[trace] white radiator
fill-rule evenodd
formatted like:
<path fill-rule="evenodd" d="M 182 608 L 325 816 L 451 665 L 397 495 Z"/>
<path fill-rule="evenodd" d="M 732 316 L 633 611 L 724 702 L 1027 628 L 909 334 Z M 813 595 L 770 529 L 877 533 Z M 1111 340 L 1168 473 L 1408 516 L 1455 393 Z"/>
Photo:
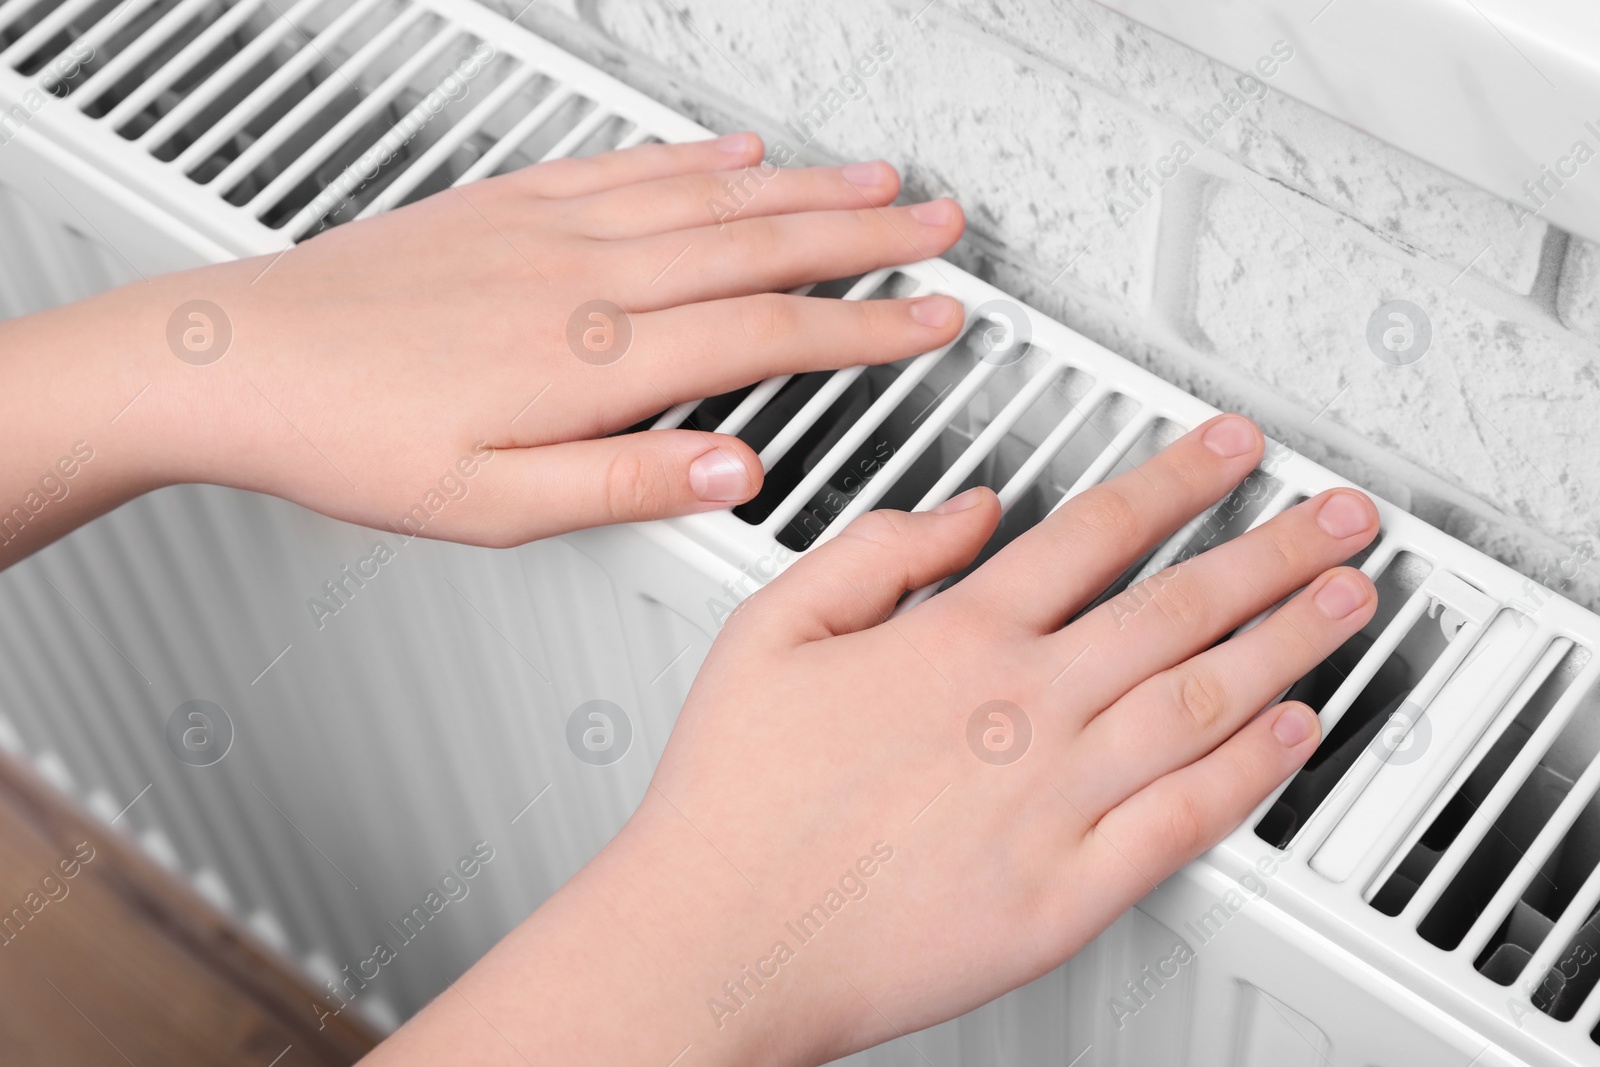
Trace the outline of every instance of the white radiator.
<path fill-rule="evenodd" d="M 819 288 L 847 300 L 936 291 L 958 296 L 969 310 L 969 332 L 952 347 L 889 366 L 781 379 L 669 412 L 659 421 L 741 434 L 770 472 L 762 497 L 732 512 L 589 533 L 501 552 L 412 540 L 332 522 L 273 499 L 187 486 L 144 497 L 0 575 L 0 738 L 322 980 L 341 978 L 386 941 L 397 952 L 353 1002 L 385 1026 L 416 1009 L 590 857 L 637 803 L 697 665 L 736 599 L 859 512 L 875 506 L 927 507 L 974 483 L 996 487 L 1007 507 L 1002 540 L 1211 414 L 1211 408 L 942 261 L 932 261 Z M 1379 615 L 1294 692 L 1319 708 L 1328 737 L 1313 762 L 1227 842 L 1167 882 L 1064 968 L 968 1016 L 852 1058 L 879 1064 L 1495 1065 L 1596 1063 L 1600 1003 L 1600 711 L 1594 689 L 1600 619 L 1382 502 L 1383 534 L 1359 562 L 1379 584 Z M 321 227 L 546 158 L 706 132 L 492 13 L 458 0 L 3 0 L 0 4 L 0 313 L 19 314 L 158 271 L 283 248 Z M 1145 573 L 1250 527 L 1340 479 L 1277 446 L 1245 487 L 1146 560 Z M 494 852 L 466 892 L 408 931 L 402 921 L 480 841 Z M 307 605 L 382 540 L 396 555 L 318 622 Z M 602 758 L 569 747 L 569 724 L 600 708 L 632 739 Z M 977 337 L 1023 313 L 1032 336 L 1008 359 L 983 358 Z M 173 718 L 216 746 L 184 763 L 168 738 Z"/>

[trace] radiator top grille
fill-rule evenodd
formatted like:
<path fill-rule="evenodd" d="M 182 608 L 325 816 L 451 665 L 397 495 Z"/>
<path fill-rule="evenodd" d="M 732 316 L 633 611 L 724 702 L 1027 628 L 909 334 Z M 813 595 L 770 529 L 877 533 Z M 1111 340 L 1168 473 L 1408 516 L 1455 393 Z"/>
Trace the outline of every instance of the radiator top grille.
<path fill-rule="evenodd" d="M 1318 708 L 1327 738 L 1315 757 L 1229 843 L 1237 849 L 1292 848 L 1306 920 L 1374 961 L 1393 953 L 1492 1012 L 1509 998 L 1589 1041 L 1600 1041 L 1600 698 L 1595 691 L 1599 619 L 1384 502 L 1382 533 L 1356 561 L 1379 585 L 1380 609 L 1369 625 L 1285 694 Z M 237 254 L 259 253 L 461 183 L 553 158 L 708 135 L 706 131 L 491 13 L 453 0 L 301 0 L 281 11 L 269 0 L 12 0 L 0 5 L 0 91 L 48 93 L 69 106 L 36 120 L 42 133 L 115 172 L 137 152 L 132 180 L 174 205 L 202 190 L 217 202 L 192 221 Z M 814 295 L 853 301 L 943 292 L 964 301 L 969 327 L 951 346 L 889 365 L 774 378 L 740 392 L 677 406 L 649 424 L 738 434 L 759 453 L 768 481 L 758 498 L 728 513 L 672 521 L 669 530 L 745 563 L 780 547 L 802 554 L 872 507 L 926 509 L 979 483 L 998 491 L 1006 515 L 984 558 L 1084 489 L 1135 464 L 1211 414 L 1212 409 L 942 260 L 815 286 Z M 1151 573 L 1235 537 L 1341 479 L 1276 443 L 1245 485 L 1134 566 L 1105 597 Z"/>
<path fill-rule="evenodd" d="M 270 0 L 67 0 L 13 0 L 0 9 L 0 62 L 159 162 L 232 207 L 278 243 L 301 240 L 329 226 L 392 208 L 449 187 L 555 158 L 588 155 L 658 139 L 704 135 L 698 128 L 532 36 L 491 32 L 505 20 L 458 5 L 417 0 L 302 0 L 284 7 Z"/>

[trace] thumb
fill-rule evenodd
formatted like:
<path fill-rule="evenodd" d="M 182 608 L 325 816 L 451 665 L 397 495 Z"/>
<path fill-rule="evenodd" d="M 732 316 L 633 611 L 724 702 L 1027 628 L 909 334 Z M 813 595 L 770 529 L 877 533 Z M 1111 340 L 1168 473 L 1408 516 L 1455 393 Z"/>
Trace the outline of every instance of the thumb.
<path fill-rule="evenodd" d="M 763 470 L 755 453 L 736 437 L 689 430 L 651 430 L 605 438 L 569 442 L 508 451 L 511 462 L 496 473 L 511 480 L 513 492 L 530 503 L 526 515 L 532 526 L 519 531 L 525 538 L 536 538 L 588 527 L 649 520 L 731 507 L 755 497 L 763 482 Z"/>
<path fill-rule="evenodd" d="M 969 490 L 927 512 L 873 511 L 856 518 L 836 537 L 810 551 L 751 599 L 748 615 L 752 625 L 779 627 L 788 641 L 801 642 L 857 631 L 885 622 L 904 593 L 947 577 L 970 565 L 994 531 L 1000 518 L 999 499 L 990 489 L 980 486 Z"/>

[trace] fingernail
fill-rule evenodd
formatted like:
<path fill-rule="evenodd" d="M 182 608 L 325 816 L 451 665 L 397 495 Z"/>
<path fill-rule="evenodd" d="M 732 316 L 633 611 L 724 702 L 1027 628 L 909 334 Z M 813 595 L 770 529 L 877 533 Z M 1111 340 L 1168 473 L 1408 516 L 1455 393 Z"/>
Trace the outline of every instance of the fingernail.
<path fill-rule="evenodd" d="M 941 296 L 934 296 L 915 300 L 910 305 L 909 312 L 913 320 L 927 327 L 938 328 L 948 325 L 960 311 L 960 304 L 952 298 Z"/>
<path fill-rule="evenodd" d="M 913 205 L 909 209 L 909 214 L 916 221 L 927 226 L 942 226 L 947 224 L 954 218 L 954 203 L 947 198 Z"/>
<path fill-rule="evenodd" d="M 1292 748 L 1307 739 L 1313 732 L 1312 715 L 1305 707 L 1293 706 L 1282 711 L 1272 728 L 1273 735 L 1285 746 Z"/>
<path fill-rule="evenodd" d="M 889 179 L 890 169 L 886 163 L 881 161 L 854 162 L 841 168 L 841 177 L 852 186 L 877 186 L 885 184 Z"/>
<path fill-rule="evenodd" d="M 1371 522 L 1369 508 L 1356 494 L 1349 492 L 1337 492 L 1329 497 L 1320 507 L 1317 517 L 1318 525 L 1329 535 L 1336 538 L 1350 537 L 1367 529 Z"/>
<path fill-rule="evenodd" d="M 1314 596 L 1314 602 L 1322 613 L 1330 619 L 1342 619 L 1354 612 L 1364 601 L 1366 596 L 1364 584 L 1353 574 L 1347 572 L 1337 575 L 1322 586 Z"/>
<path fill-rule="evenodd" d="M 973 487 L 943 502 L 931 510 L 933 514 L 946 515 L 967 510 L 977 505 L 983 497 L 983 490 L 979 487 Z"/>
<path fill-rule="evenodd" d="M 723 152 L 731 154 L 746 154 L 756 146 L 757 138 L 752 132 L 736 132 L 716 139 L 714 143 Z"/>
<path fill-rule="evenodd" d="M 1211 426 L 1202 437 L 1203 444 L 1214 453 L 1225 458 L 1232 458 L 1247 452 L 1256 444 L 1258 434 L 1249 421 L 1241 417 L 1228 416 Z"/>
<path fill-rule="evenodd" d="M 714 449 L 694 459 L 689 470 L 689 478 L 692 490 L 700 500 L 710 502 L 726 502 L 743 501 L 750 496 L 751 480 L 744 464 L 740 459 L 720 449 Z"/>

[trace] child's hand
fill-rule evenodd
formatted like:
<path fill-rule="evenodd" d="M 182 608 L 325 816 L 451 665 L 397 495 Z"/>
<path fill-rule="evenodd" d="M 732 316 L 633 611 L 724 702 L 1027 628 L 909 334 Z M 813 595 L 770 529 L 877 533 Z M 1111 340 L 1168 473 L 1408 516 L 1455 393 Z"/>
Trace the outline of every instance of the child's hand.
<path fill-rule="evenodd" d="M 773 294 L 778 290 L 941 254 L 959 238 L 965 221 L 953 201 L 887 208 L 899 191 L 898 174 L 886 163 L 782 171 L 760 165 L 762 142 L 750 133 L 714 141 L 640 147 L 581 160 L 558 160 L 440 194 L 414 205 L 330 231 L 284 254 L 210 267 L 123 288 L 92 304 L 134 354 L 116 361 L 120 381 L 100 407 L 120 404 L 148 381 L 152 387 L 119 420 L 118 429 L 139 433 L 145 484 L 203 480 L 273 493 L 346 520 L 482 544 L 512 544 L 577 528 L 727 507 L 755 496 L 763 477 L 754 453 L 736 438 L 685 430 L 606 437 L 680 401 L 721 393 L 775 374 L 896 360 L 949 342 L 961 328 L 961 305 L 948 297 L 856 303 Z M 193 319 L 173 314 L 189 301 L 208 301 L 221 311 Z"/>
<path fill-rule="evenodd" d="M 1136 560 L 1238 484 L 1262 456 L 1260 433 L 1240 416 L 1219 416 L 1136 470 L 1080 495 L 951 589 L 892 619 L 900 595 L 963 569 L 995 529 L 1000 509 L 993 493 L 977 488 L 930 514 L 870 513 L 754 595 L 727 623 L 685 704 L 644 804 L 609 848 L 374 1059 L 416 1063 L 470 1044 L 490 1063 L 570 1063 L 666 1063 L 690 1044 L 684 1063 L 818 1063 L 957 1015 L 1058 966 L 1173 871 L 1222 838 L 1312 753 L 1321 735 L 1315 715 L 1298 703 L 1258 711 L 1367 622 L 1377 603 L 1368 578 L 1340 564 L 1376 535 L 1376 509 L 1356 491 L 1329 491 L 1063 625 Z M 1306 589 L 1260 626 L 1217 645 L 1234 628 L 1304 585 Z"/>

